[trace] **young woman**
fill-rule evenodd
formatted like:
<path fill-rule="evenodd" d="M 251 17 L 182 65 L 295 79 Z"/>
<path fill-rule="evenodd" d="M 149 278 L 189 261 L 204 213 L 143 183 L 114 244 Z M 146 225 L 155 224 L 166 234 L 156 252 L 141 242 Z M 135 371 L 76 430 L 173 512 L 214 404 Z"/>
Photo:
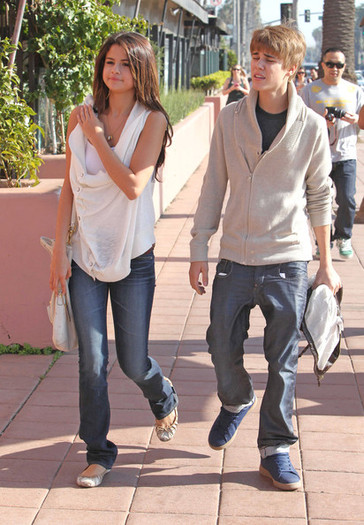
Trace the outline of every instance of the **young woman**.
<path fill-rule="evenodd" d="M 123 372 L 138 385 L 149 402 L 156 421 L 156 431 L 160 440 L 167 441 L 173 437 L 178 423 L 177 396 L 171 383 L 163 374 L 157 362 L 148 355 L 148 333 L 155 283 L 153 247 L 155 243 L 152 192 L 156 171 L 164 162 L 166 144 L 171 141 L 172 132 L 168 117 L 159 100 L 158 78 L 155 58 L 149 41 L 139 34 L 130 32 L 112 35 L 103 44 L 96 60 L 93 87 L 93 99 L 72 111 L 67 136 L 67 168 L 58 210 L 55 247 L 51 265 L 50 284 L 52 290 L 65 289 L 65 280 L 69 278 L 71 300 L 79 342 L 80 404 L 80 436 L 87 445 L 87 468 L 77 477 L 77 484 L 85 488 L 99 485 L 116 460 L 117 446 L 107 439 L 110 417 L 107 383 L 108 352 L 106 322 L 107 301 L 110 294 L 115 331 L 117 357 Z M 76 231 L 72 237 L 73 259 L 71 267 L 66 255 L 66 238 L 72 215 L 76 217 Z"/>
<path fill-rule="evenodd" d="M 249 83 L 244 70 L 240 65 L 234 65 L 231 69 L 231 77 L 226 80 L 223 86 L 222 91 L 222 95 L 228 95 L 228 98 L 226 104 L 240 100 L 242 98 L 249 93 L 250 88 Z"/>
<path fill-rule="evenodd" d="M 300 67 L 297 72 L 296 75 L 295 84 L 297 92 L 300 93 L 301 89 L 307 84 L 306 73 L 304 68 L 302 67 Z"/>

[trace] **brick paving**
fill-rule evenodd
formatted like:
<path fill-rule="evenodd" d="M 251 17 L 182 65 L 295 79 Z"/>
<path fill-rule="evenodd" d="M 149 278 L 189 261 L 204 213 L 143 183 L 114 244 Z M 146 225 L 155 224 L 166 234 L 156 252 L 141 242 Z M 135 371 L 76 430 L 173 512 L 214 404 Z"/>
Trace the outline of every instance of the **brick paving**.
<path fill-rule="evenodd" d="M 84 445 L 78 436 L 77 354 L 64 354 L 47 373 L 52 357 L 0 355 L 0 525 L 98 525 L 103 522 L 108 525 L 154 525 L 163 522 L 172 525 L 344 525 L 364 524 L 364 268 L 364 224 L 355 224 L 353 237 L 354 257 L 349 261 L 340 261 L 335 247 L 333 251 L 335 265 L 344 282 L 343 311 L 345 326 L 341 357 L 327 374 L 319 388 L 312 370 L 313 361 L 310 354 L 300 358 L 294 424 L 300 439 L 292 449 L 292 459 L 302 474 L 303 489 L 296 492 L 280 492 L 258 473 L 259 458 L 256 443 L 260 403 L 244 421 L 234 442 L 226 451 L 213 452 L 207 445 L 208 431 L 219 409 L 214 372 L 206 348 L 205 338 L 211 290 L 203 297 L 197 297 L 188 284 L 188 253 L 189 233 L 206 163 L 206 159 L 156 225 L 157 244 L 156 255 L 157 284 L 150 335 L 150 354 L 160 362 L 166 375 L 172 378 L 180 397 L 180 424 L 175 438 L 168 444 L 159 443 L 153 430 L 153 417 L 146 401 L 135 386 L 123 376 L 116 363 L 112 326 L 109 333 L 110 345 L 109 387 L 112 410 L 110 438 L 119 445 L 119 454 L 116 464 L 101 486 L 95 489 L 79 489 L 74 482 L 85 465 Z M 253 379 L 259 402 L 262 396 L 266 379 L 266 365 L 262 350 L 263 318 L 257 309 L 252 313 L 250 337 L 246 345 L 246 362 Z M 364 196 L 364 143 L 358 143 L 357 206 Z M 211 276 L 218 255 L 219 238 L 216 234 L 211 243 Z M 309 273 L 317 271 L 317 260 L 309 264 Z"/>

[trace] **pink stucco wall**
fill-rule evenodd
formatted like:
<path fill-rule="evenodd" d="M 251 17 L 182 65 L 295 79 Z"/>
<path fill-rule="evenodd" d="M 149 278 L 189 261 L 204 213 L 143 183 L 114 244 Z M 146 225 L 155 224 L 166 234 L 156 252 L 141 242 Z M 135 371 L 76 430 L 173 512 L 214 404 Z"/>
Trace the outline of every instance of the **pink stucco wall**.
<path fill-rule="evenodd" d="M 0 233 L 0 238 L 2 269 L 0 276 L 0 343 L 4 344 L 28 342 L 34 346 L 44 347 L 51 344 L 51 326 L 48 319 L 46 309 L 50 296 L 50 290 L 48 285 L 50 257 L 41 246 L 39 239 L 41 235 L 54 236 L 57 206 L 62 180 L 44 180 L 37 186 L 33 188 L 7 189 L 0 189 L 0 223 L 2 227 Z"/>
<path fill-rule="evenodd" d="M 216 123 L 217 118 L 221 110 L 226 104 L 226 102 L 228 97 L 227 95 L 217 94 L 219 95 L 210 96 L 206 96 L 205 98 L 205 102 L 212 102 L 214 106 L 214 123 Z"/>

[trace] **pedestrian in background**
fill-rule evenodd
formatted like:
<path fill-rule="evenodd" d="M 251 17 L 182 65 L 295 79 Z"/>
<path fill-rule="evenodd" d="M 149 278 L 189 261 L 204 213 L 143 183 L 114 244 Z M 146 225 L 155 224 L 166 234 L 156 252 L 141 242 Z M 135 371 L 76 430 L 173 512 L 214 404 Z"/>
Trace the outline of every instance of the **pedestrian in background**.
<path fill-rule="evenodd" d="M 168 117 L 159 100 L 158 77 L 155 58 L 149 41 L 142 35 L 130 32 L 111 35 L 102 46 L 96 60 L 93 87 L 93 100 L 73 110 L 70 117 L 67 136 L 66 173 L 58 210 L 55 247 L 51 265 L 50 286 L 56 292 L 60 286 L 65 293 L 65 279 L 69 278 L 71 301 L 79 343 L 80 435 L 87 445 L 87 468 L 77 477 L 77 484 L 85 488 L 99 485 L 116 460 L 117 446 L 107 439 L 110 421 L 107 377 L 108 355 L 107 326 L 107 304 L 110 293 L 114 324 L 117 359 L 124 373 L 138 385 L 149 403 L 156 420 L 156 429 L 159 439 L 166 442 L 173 437 L 177 424 L 177 397 L 171 382 L 165 378 L 158 363 L 148 355 L 148 336 L 155 281 L 153 248 L 155 244 L 152 192 L 156 171 L 164 162 L 166 145 L 171 140 L 171 128 Z M 66 238 L 73 207 L 76 218 L 76 231 L 72 238 L 73 259 L 71 267 L 66 255 Z"/>
<path fill-rule="evenodd" d="M 296 89 L 299 94 L 301 90 L 307 83 L 305 69 L 302 67 L 300 67 L 297 72 L 295 82 Z"/>
<path fill-rule="evenodd" d="M 234 65 L 231 69 L 231 77 L 227 79 L 224 84 L 222 90 L 222 95 L 228 95 L 226 105 L 239 100 L 249 93 L 250 88 L 246 73 L 243 68 L 239 65 Z"/>
<path fill-rule="evenodd" d="M 317 80 L 303 89 L 301 95 L 305 103 L 316 112 L 326 118 L 332 161 L 332 170 L 330 174 L 336 189 L 336 202 L 338 206 L 334 223 L 334 231 L 331 238 L 332 243 L 336 240 L 341 258 L 350 259 L 353 255 L 351 240 L 356 208 L 355 196 L 356 190 L 356 145 L 359 128 L 364 129 L 364 95 L 362 90 L 356 85 L 343 79 L 342 76 L 345 69 L 345 55 L 339 48 L 330 48 L 324 52 L 321 64 L 324 72 L 323 78 Z"/>
<path fill-rule="evenodd" d="M 310 78 L 311 82 L 317 80 L 318 78 L 318 72 L 316 68 L 311 68 L 310 71 Z"/>

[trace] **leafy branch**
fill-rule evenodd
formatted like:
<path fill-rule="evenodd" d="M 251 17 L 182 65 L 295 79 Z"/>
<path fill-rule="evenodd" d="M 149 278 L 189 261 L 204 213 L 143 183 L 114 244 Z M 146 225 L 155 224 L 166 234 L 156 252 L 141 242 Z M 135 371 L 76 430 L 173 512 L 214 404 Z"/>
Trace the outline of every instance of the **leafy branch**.
<path fill-rule="evenodd" d="M 42 161 L 37 155 L 36 144 L 36 134 L 38 130 L 42 132 L 41 128 L 31 120 L 35 113 L 19 95 L 19 79 L 13 70 L 10 70 L 7 66 L 10 54 L 14 49 L 9 39 L 0 40 L 0 163 L 1 177 L 6 179 L 9 187 L 19 186 L 21 178 L 28 177 L 36 184 L 38 183 L 37 171 Z"/>

